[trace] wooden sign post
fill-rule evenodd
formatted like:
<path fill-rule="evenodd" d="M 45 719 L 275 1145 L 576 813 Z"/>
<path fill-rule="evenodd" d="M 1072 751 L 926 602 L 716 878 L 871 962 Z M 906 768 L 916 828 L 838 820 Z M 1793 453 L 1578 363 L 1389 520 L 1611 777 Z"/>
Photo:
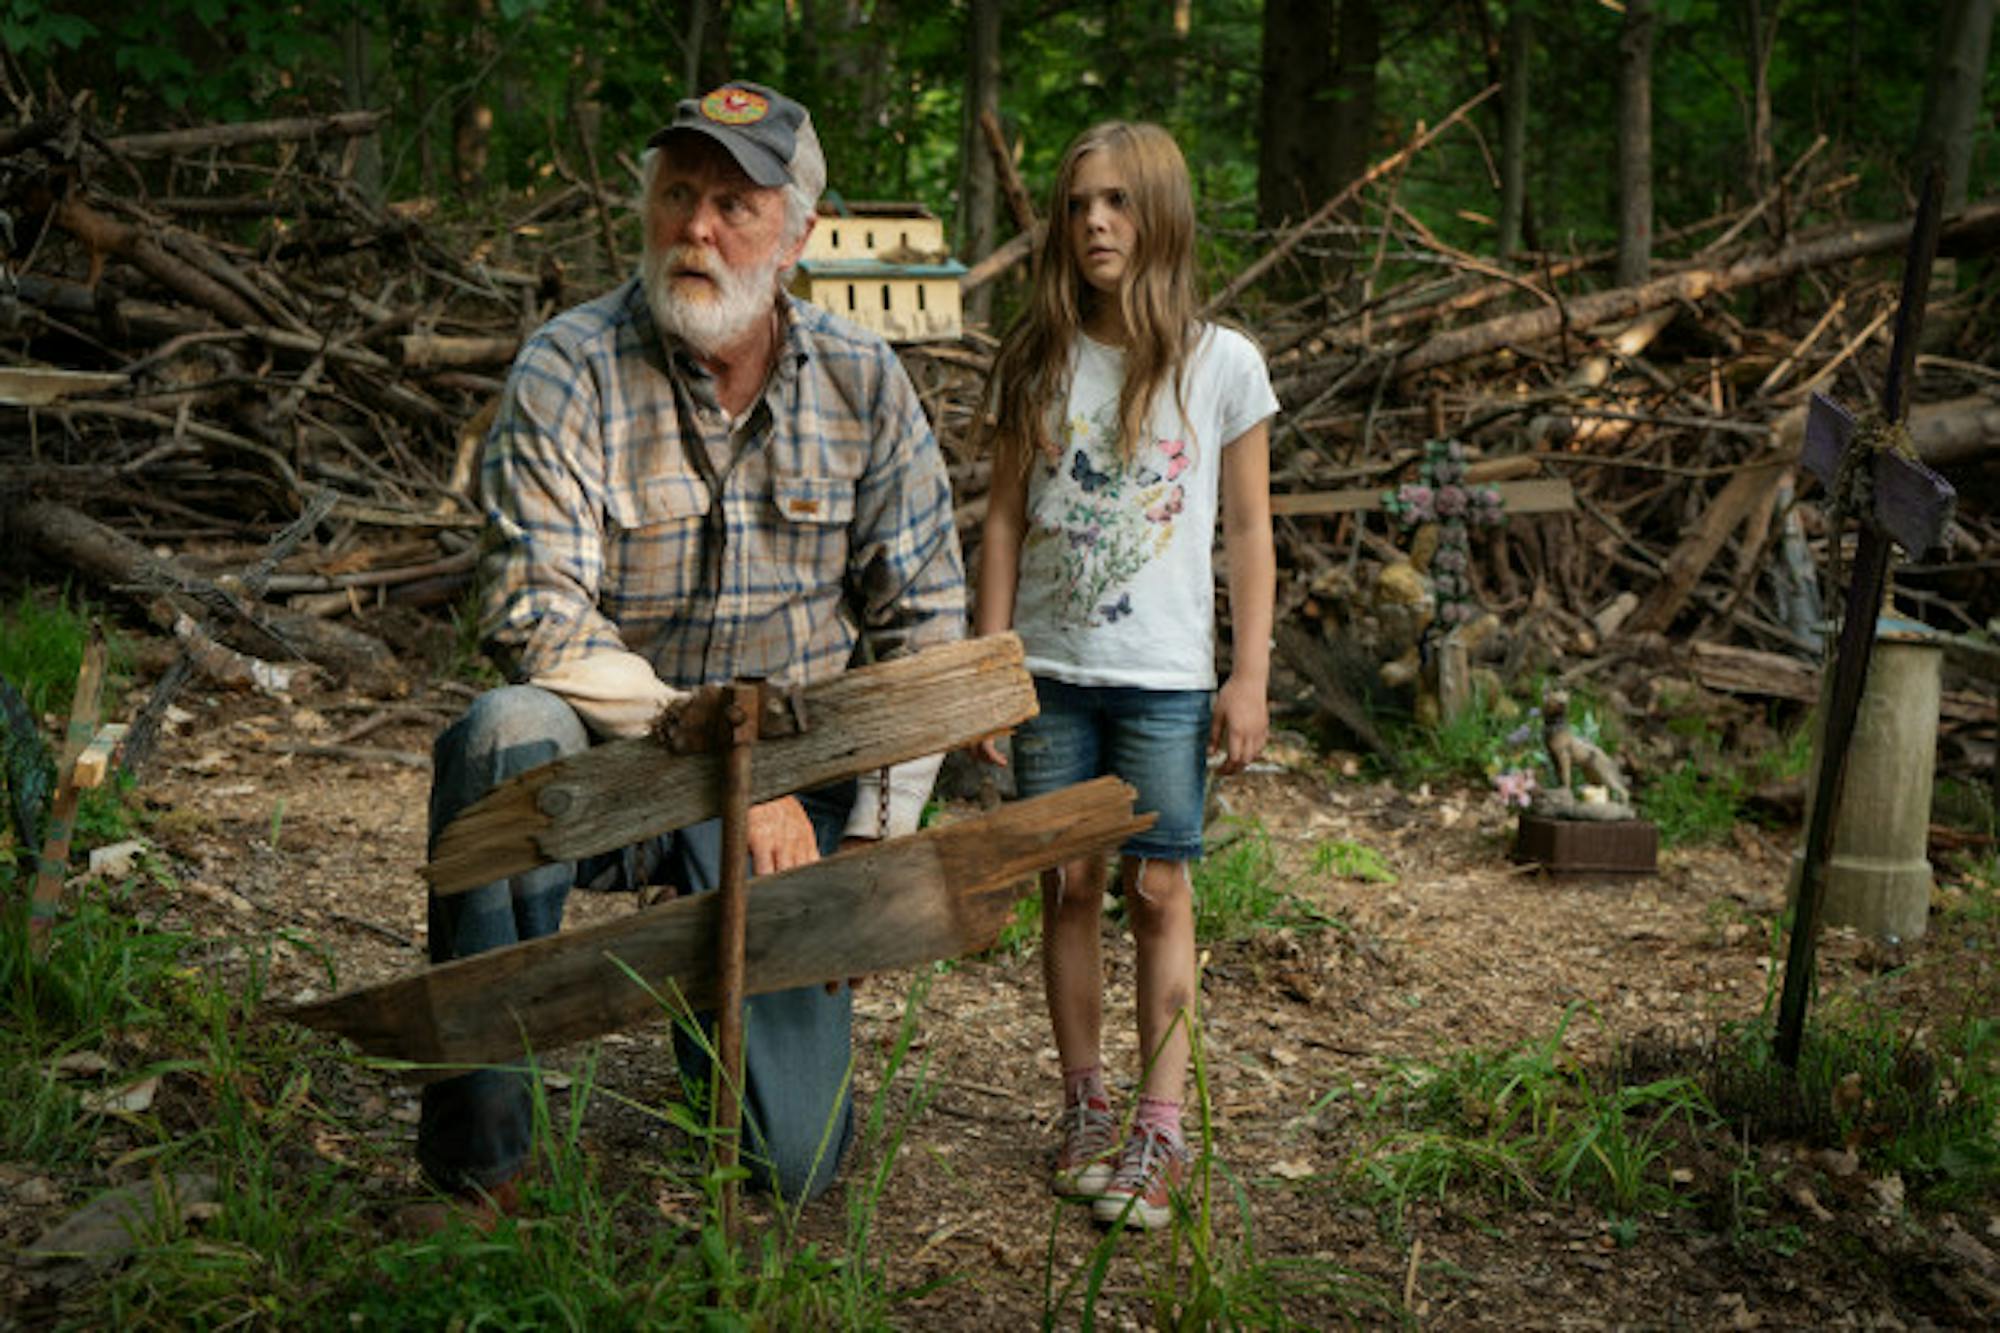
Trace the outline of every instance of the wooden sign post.
<path fill-rule="evenodd" d="M 763 692 L 760 682 L 734 683 L 723 693 L 726 701 L 716 738 L 724 753 L 721 873 L 719 888 L 718 967 L 721 995 L 716 1028 L 717 1071 L 710 1100 L 716 1135 L 716 1159 L 723 1176 L 721 1207 L 724 1236 L 733 1244 L 736 1239 L 738 1184 L 734 1171 L 739 1159 L 742 1099 L 747 1095 L 743 1078 L 743 1016 L 748 874 L 748 831 L 752 757 L 759 730 Z"/>
<path fill-rule="evenodd" d="M 1951 485 L 1913 456 L 1886 446 L 1903 422 L 1940 223 L 1941 178 L 1935 167 L 1928 178 L 1912 233 L 1879 423 L 1864 437 L 1853 418 L 1828 399 L 1815 393 L 1809 412 L 1802 462 L 1822 480 L 1838 505 L 1844 502 L 1849 477 L 1865 472 L 1872 504 L 1863 515 L 1822 722 L 1819 772 L 1806 833 L 1782 991 L 1775 1051 L 1788 1068 L 1797 1064 L 1812 984 L 1825 872 L 1851 739 L 1865 685 L 1878 619 L 1888 581 L 1893 541 L 1914 556 L 1938 543 L 1950 521 L 1956 497 Z M 1828 536 L 1836 554 L 1841 535 L 1836 527 Z"/>

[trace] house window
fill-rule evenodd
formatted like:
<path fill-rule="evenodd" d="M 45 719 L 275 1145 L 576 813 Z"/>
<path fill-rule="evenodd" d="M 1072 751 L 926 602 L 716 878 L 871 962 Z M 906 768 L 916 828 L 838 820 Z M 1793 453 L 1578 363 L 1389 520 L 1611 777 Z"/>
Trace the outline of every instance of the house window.
<path fill-rule="evenodd" d="M 926 299 L 926 293 L 927 285 L 921 283 L 916 290 L 916 298 L 917 308 L 919 312 L 923 312 L 927 310 Z"/>
<path fill-rule="evenodd" d="M 882 309 L 887 312 L 892 308 L 891 295 L 891 289 L 889 284 L 885 283 L 881 286 Z"/>
<path fill-rule="evenodd" d="M 910 248 L 909 237 L 907 231 L 903 231 L 900 235 L 900 244 L 902 248 L 906 249 Z"/>
<path fill-rule="evenodd" d="M 838 227 L 829 228 L 830 234 L 830 239 L 829 244 L 830 248 L 835 249 L 839 248 L 841 234 Z"/>
<path fill-rule="evenodd" d="M 854 284 L 850 283 L 846 286 L 847 304 L 850 311 L 856 310 L 856 289 Z"/>
<path fill-rule="evenodd" d="M 872 252 L 875 245 L 874 235 L 872 230 L 865 233 L 865 247 Z"/>

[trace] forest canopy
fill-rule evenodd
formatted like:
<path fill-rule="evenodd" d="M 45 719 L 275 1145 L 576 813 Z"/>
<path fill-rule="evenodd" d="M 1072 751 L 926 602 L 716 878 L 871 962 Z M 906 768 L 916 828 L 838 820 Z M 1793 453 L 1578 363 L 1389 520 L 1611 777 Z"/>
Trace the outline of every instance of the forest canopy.
<path fill-rule="evenodd" d="M 0 0 L 0 28 L 20 95 L 58 89 L 110 133 L 366 106 L 388 112 L 378 163 L 363 168 L 386 198 L 428 197 L 467 210 L 602 158 L 607 185 L 679 98 L 730 76 L 775 83 L 813 107 L 842 196 L 918 199 L 989 249 L 994 227 L 972 225 L 960 205 L 984 149 L 968 119 L 981 19 L 998 38 L 997 107 L 1031 190 L 1040 192 L 1065 141 L 1085 125 L 1110 115 L 1161 120 L 1180 138 L 1195 173 L 1212 255 L 1226 270 L 1254 249 L 1256 229 L 1300 218 L 1353 174 L 1509 72 L 1510 33 L 1521 32 L 1526 115 L 1520 234 L 1525 248 L 1567 252 L 1611 245 L 1617 234 L 1618 83 L 1627 5 L 1455 0 L 1387 5 L 1380 0 L 962 1 L 919 4 L 886 0 L 371 0 L 305 4 L 275 0 L 155 0 L 109 6 Z M 1897 6 L 1819 0 L 1659 0 L 1651 5 L 1652 208 L 1657 231 L 1745 205 L 1824 133 L 1823 176 L 1853 178 L 1837 205 L 1844 215 L 1882 219 L 1908 211 L 1934 64 L 1969 9 L 1991 18 L 1991 0 L 1921 0 Z M 1411 166 L 1398 197 L 1445 242 L 1480 254 L 1500 251 L 1503 99 L 1495 98 Z M 1967 161 L 1969 198 L 2000 188 L 2000 80 L 1985 68 Z M 1306 166 L 1286 166 L 1285 137 L 1303 142 Z"/>

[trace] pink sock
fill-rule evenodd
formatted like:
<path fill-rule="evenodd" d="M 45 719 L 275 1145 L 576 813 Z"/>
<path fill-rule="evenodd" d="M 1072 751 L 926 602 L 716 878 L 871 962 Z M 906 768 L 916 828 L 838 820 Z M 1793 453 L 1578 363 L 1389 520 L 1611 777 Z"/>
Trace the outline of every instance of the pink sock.
<path fill-rule="evenodd" d="M 1102 1079 L 1101 1066 L 1093 1065 L 1063 1072 L 1064 1105 L 1071 1106 L 1087 1100 L 1106 1108 L 1109 1104 L 1108 1093 Z"/>
<path fill-rule="evenodd" d="M 1139 1097 L 1134 1126 L 1139 1130 L 1150 1132 L 1175 1144 L 1182 1143 L 1181 1102 L 1146 1095 Z"/>

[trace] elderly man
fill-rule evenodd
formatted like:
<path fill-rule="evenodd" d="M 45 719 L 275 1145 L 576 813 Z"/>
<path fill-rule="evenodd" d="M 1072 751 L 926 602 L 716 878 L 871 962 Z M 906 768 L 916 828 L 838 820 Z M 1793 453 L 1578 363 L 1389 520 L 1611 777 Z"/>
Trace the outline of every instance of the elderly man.
<path fill-rule="evenodd" d="M 511 775 L 607 737 L 636 736 L 688 688 L 747 676 L 801 686 L 841 673 L 854 661 L 928 646 L 963 635 L 963 575 L 943 460 L 905 372 L 882 339 L 785 295 L 783 282 L 804 250 L 826 164 L 805 108 L 765 86 L 736 82 L 680 104 L 672 123 L 651 138 L 644 164 L 645 251 L 640 274 L 607 295 L 553 319 L 520 350 L 486 449 L 481 478 L 488 518 L 483 629 L 518 683 L 488 693 L 438 739 L 430 818 L 432 838 L 461 810 Z M 850 992 L 811 987 L 751 999 L 745 1018 L 746 1160 L 755 1182 L 800 1201 L 825 1189 L 849 1140 Z M 695 893 L 719 883 L 720 828 L 711 821 L 578 866 L 555 865 L 430 903 L 430 955 L 436 963 L 555 932 L 572 884 L 627 888 L 661 882 Z M 531 1141 L 530 1091 L 519 1074 L 484 1070 L 425 1089 L 418 1158 L 435 1185 L 491 1207 L 510 1208 Z M 935 772 L 935 761 L 895 769 L 885 797 L 870 778 L 756 806 L 748 823 L 752 874 L 773 873 L 815 860 L 848 839 L 912 829 Z M 681 1042 L 683 1072 L 705 1081 L 708 1066 L 693 1042 Z"/>

